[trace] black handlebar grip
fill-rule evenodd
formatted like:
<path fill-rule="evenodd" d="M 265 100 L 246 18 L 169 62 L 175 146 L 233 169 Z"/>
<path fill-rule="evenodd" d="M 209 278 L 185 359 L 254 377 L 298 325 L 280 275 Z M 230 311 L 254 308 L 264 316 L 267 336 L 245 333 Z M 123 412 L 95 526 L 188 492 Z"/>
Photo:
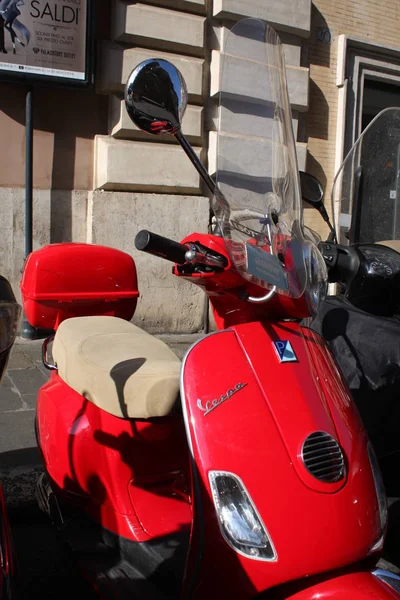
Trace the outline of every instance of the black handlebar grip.
<path fill-rule="evenodd" d="M 140 230 L 136 236 L 135 241 L 135 246 L 137 250 L 143 251 L 165 259 L 178 264 L 182 264 L 186 263 L 185 254 L 189 250 L 188 246 L 182 244 L 146 230 Z"/>

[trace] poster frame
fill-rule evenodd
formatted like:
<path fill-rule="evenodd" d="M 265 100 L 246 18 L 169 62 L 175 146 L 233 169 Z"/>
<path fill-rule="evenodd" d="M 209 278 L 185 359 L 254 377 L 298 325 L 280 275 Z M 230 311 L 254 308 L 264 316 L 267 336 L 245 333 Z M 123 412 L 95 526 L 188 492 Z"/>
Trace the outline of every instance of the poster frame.
<path fill-rule="evenodd" d="M 85 0 L 87 9 L 86 30 L 85 74 L 85 78 L 79 80 L 66 77 L 28 73 L 21 71 L 10 71 L 0 68 L 0 82 L 25 84 L 29 86 L 38 84 L 48 87 L 52 87 L 76 89 L 85 89 L 94 85 L 95 62 L 95 34 L 94 30 L 95 24 L 95 0 Z"/>

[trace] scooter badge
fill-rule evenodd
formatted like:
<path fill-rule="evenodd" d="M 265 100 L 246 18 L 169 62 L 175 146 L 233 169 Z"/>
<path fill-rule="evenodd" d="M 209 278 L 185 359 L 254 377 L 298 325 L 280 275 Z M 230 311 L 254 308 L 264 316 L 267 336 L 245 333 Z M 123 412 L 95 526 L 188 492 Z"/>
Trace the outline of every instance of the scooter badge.
<path fill-rule="evenodd" d="M 198 408 L 204 413 L 204 416 L 208 415 L 213 410 L 218 407 L 224 402 L 229 399 L 235 394 L 242 389 L 248 384 L 246 383 L 237 383 L 234 387 L 230 389 L 223 395 L 218 398 L 211 400 L 206 401 L 205 406 L 202 405 L 202 401 L 198 398 L 197 404 Z"/>
<path fill-rule="evenodd" d="M 288 341 L 277 341 L 273 342 L 276 353 L 280 362 L 297 362 L 297 357 L 294 351 L 290 342 Z"/>

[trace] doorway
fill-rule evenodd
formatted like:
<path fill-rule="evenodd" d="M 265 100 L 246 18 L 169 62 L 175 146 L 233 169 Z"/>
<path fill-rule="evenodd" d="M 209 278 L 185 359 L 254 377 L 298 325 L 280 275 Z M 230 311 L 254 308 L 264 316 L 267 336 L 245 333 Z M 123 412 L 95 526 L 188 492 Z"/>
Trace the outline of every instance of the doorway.
<path fill-rule="evenodd" d="M 364 82 L 362 98 L 363 98 L 362 107 L 361 132 L 362 132 L 379 112 L 386 108 L 393 107 L 400 107 L 400 86 L 380 80 L 370 79 L 366 78 Z"/>

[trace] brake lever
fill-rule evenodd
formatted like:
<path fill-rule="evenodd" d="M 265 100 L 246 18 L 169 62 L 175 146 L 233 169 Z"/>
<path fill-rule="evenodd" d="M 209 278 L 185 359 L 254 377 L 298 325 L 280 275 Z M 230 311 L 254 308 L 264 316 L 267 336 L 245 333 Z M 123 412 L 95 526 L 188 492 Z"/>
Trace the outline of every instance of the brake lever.
<path fill-rule="evenodd" d="M 360 265 L 360 258 L 356 248 L 351 246 L 345 246 L 338 244 L 333 244 L 326 242 L 321 242 L 317 245 L 320 251 L 328 268 L 328 277 L 330 283 L 340 282 L 346 286 L 349 284 L 349 283 L 357 273 Z"/>
<path fill-rule="evenodd" d="M 219 255 L 212 253 L 208 251 L 203 251 L 197 246 L 193 244 L 190 244 L 190 249 L 186 252 L 185 257 L 186 261 L 194 265 L 199 264 L 205 265 L 212 268 L 219 268 L 224 269 L 228 265 L 228 261 L 223 255 Z"/>

